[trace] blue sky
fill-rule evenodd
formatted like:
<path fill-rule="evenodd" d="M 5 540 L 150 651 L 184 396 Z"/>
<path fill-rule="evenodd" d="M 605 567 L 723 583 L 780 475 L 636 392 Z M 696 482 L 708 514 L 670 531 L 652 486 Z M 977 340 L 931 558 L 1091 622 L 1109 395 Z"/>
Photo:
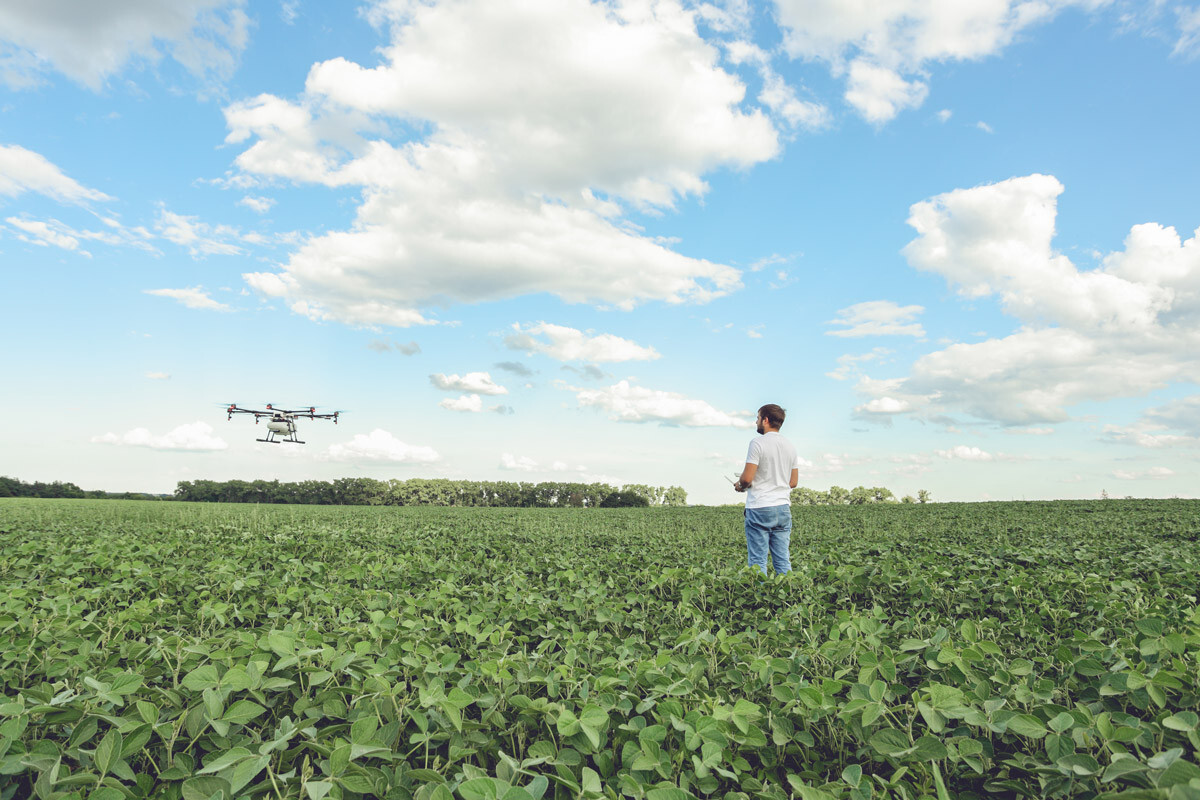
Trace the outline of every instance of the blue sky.
<path fill-rule="evenodd" d="M 705 3 L 560 0 L 347 3 L 117 0 L 101 8 L 60 0 L 0 9 L 0 319 L 6 342 L 0 412 L 0 474 L 113 490 L 171 491 L 178 480 L 437 477 L 683 485 L 693 502 L 735 502 L 722 476 L 740 467 L 758 405 L 776 401 L 790 412 L 783 430 L 802 454 L 804 486 L 881 486 L 943 500 L 1194 495 L 1200 436 L 1200 162 L 1200 6 L 1193 2 L 983 0 L 951 4 L 817 0 Z M 344 408 L 339 424 L 302 423 L 303 447 L 261 444 L 249 419 L 225 420 L 222 403 Z"/>

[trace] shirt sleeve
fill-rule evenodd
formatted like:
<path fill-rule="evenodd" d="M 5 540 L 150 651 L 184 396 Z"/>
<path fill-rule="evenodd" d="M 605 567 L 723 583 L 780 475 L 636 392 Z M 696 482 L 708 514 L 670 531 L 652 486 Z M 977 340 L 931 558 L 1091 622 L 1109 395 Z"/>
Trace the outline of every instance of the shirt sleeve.
<path fill-rule="evenodd" d="M 746 458 L 746 463 L 758 465 L 760 461 L 761 446 L 758 439 L 755 439 L 750 442 Z"/>

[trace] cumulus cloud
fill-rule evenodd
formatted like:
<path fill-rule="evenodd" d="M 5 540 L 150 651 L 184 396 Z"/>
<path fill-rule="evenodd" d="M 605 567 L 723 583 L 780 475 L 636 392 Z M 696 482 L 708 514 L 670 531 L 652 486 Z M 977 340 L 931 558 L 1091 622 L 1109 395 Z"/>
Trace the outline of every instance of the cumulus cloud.
<path fill-rule="evenodd" d="M 120 436 L 111 432 L 92 438 L 91 442 L 122 446 L 143 447 L 156 450 L 165 450 L 203 452 L 224 450 L 228 448 L 228 444 L 220 438 L 213 435 L 213 428 L 205 422 L 198 421 L 193 423 L 183 424 L 163 435 L 153 435 L 148 428 L 138 427 Z"/>
<path fill-rule="evenodd" d="M 732 267 L 681 255 L 623 222 L 628 207 L 671 210 L 679 199 L 706 193 L 705 173 L 724 167 L 747 167 L 773 157 L 780 148 L 775 126 L 762 109 L 744 110 L 746 86 L 720 67 L 721 53 L 698 34 L 693 13 L 672 0 L 594 4 L 581 0 L 501 4 L 480 0 L 460 0 L 441 4 L 380 3 L 367 16 L 392 35 L 380 65 L 368 67 L 339 57 L 313 65 L 302 98 L 294 102 L 266 94 L 232 104 L 225 110 L 230 143 L 246 147 L 236 159 L 241 177 L 250 182 L 280 179 L 361 188 L 364 198 L 351 228 L 314 237 L 294 252 L 281 272 L 247 273 L 251 287 L 315 314 L 353 324 L 420 325 L 433 307 L 547 293 L 571 303 L 593 303 L 628 308 L 647 301 L 702 302 L 740 288 L 740 273 Z M 378 132 L 401 129 L 394 142 Z"/>
<path fill-rule="evenodd" d="M 369 434 L 356 434 L 349 442 L 329 446 L 324 459 L 340 462 L 376 462 L 422 464 L 432 463 L 440 460 L 440 455 L 433 447 L 408 444 L 398 439 L 388 431 L 381 429 L 375 429 Z"/>
<path fill-rule="evenodd" d="M 842 328 L 827 331 L 826 335 L 841 337 L 854 337 L 894 335 L 924 337 L 925 332 L 921 324 L 912 320 L 923 312 L 925 308 L 918 305 L 900 306 L 892 301 L 880 300 L 859 303 L 840 310 L 836 319 L 829 321 L 829 324 L 846 326 Z"/>
<path fill-rule="evenodd" d="M 596 363 L 607 363 L 637 360 L 652 360 L 660 358 L 660 354 L 652 347 L 643 347 L 630 340 L 610 334 L 594 334 L 563 326 L 541 322 L 523 328 L 518 322 L 511 327 L 516 332 L 505 336 L 504 345 L 511 349 L 543 354 L 560 361 L 584 361 Z"/>
<path fill-rule="evenodd" d="M 609 412 L 609 418 L 615 421 L 636 423 L 657 422 L 663 425 L 691 427 L 722 427 L 753 428 L 746 412 L 730 413 L 720 411 L 704 401 L 687 397 L 679 393 L 645 388 L 623 380 L 611 386 L 595 389 L 566 386 L 560 387 L 575 392 L 579 407 L 597 407 Z"/>
<path fill-rule="evenodd" d="M 1019 326 L 1013 334 L 972 344 L 958 343 L 918 358 L 906 380 L 861 382 L 857 389 L 871 400 L 904 395 L 910 405 L 895 412 L 911 411 L 928 417 L 958 411 L 1008 425 L 1036 425 L 1066 420 L 1069 408 L 1083 402 L 1135 396 L 1178 382 L 1196 383 L 1200 375 L 1200 235 L 1183 241 L 1175 229 L 1150 222 L 1133 226 L 1122 250 L 1105 256 L 1097 269 L 1081 270 L 1052 246 L 1061 182 L 1049 175 L 1032 175 L 968 189 L 956 190 L 913 205 L 909 223 L 919 234 L 903 251 L 912 267 L 940 275 L 964 297 L 975 299 L 994 297 Z"/>
<path fill-rule="evenodd" d="M 538 469 L 539 465 L 537 461 L 527 456 L 523 456 L 517 457 L 510 453 L 502 453 L 499 468 L 501 469 L 519 471 L 533 471 Z"/>
<path fill-rule="evenodd" d="M 261 214 L 268 212 L 275 204 L 275 200 L 271 198 L 259 196 L 246 196 L 237 202 L 241 205 Z"/>
<path fill-rule="evenodd" d="M 993 461 L 996 457 L 991 453 L 985 451 L 976 446 L 958 445 L 950 449 L 935 451 L 937 455 L 945 459 L 971 461 Z"/>
<path fill-rule="evenodd" d="M 846 101 L 870 122 L 883 123 L 905 109 L 919 106 L 927 95 L 927 86 L 922 79 L 930 65 L 941 62 L 978 59 L 1001 52 L 1020 31 L 1048 20 L 1066 7 L 1098 8 L 1107 0 L 996 0 L 989 2 L 930 3 L 925 0 L 890 0 L 886 3 L 852 2 L 841 0 L 775 0 L 779 22 L 784 30 L 784 44 L 791 57 L 828 62 L 835 77 L 847 77 Z"/>
<path fill-rule="evenodd" d="M 46 0 L 34 3 L 8 3 L 0 5 L 0 51 L 6 56 L 0 64 L 0 79 L 13 88 L 25 88 L 41 81 L 45 72 L 54 70 L 94 90 L 101 88 L 105 80 L 131 62 L 154 64 L 168 54 L 194 74 L 210 83 L 225 79 L 233 72 L 240 54 L 247 44 L 250 20 L 242 9 L 243 0 L 175 0 L 165 3 L 148 0 L 108 0 L 102 3 L 80 3 L 69 0 Z"/>
<path fill-rule="evenodd" d="M 147 372 L 145 375 L 146 378 L 154 380 L 166 380 L 171 378 L 170 374 L 165 372 Z"/>
<path fill-rule="evenodd" d="M 451 411 L 467 413 L 478 413 L 483 410 L 482 399 L 479 394 L 471 394 L 469 395 L 462 395 L 457 398 L 449 398 L 439 401 L 438 405 L 441 407 Z"/>
<path fill-rule="evenodd" d="M 488 372 L 470 372 L 461 376 L 454 374 L 448 376 L 442 373 L 436 373 L 429 376 L 431 382 L 436 388 L 446 391 L 461 391 L 486 395 L 503 395 L 508 394 L 508 389 L 495 383 Z"/>
<path fill-rule="evenodd" d="M 15 197 L 28 191 L 41 194 L 63 203 L 83 205 L 90 201 L 105 202 L 113 199 L 102 192 L 84 186 L 68 176 L 57 166 L 40 154 L 17 145 L 0 145 L 0 196 Z"/>
<path fill-rule="evenodd" d="M 157 296 L 169 297 L 183 303 L 186 307 L 194 309 L 209 310 L 228 312 L 234 310 L 229 305 L 221 303 L 211 298 L 201 286 L 179 289 L 164 289 L 144 290 L 144 293 Z"/>

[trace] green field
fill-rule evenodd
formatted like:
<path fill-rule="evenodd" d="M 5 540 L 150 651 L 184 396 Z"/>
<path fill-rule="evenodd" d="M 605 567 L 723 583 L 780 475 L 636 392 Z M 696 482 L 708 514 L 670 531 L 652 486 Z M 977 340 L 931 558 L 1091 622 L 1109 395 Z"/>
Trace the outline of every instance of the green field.
<path fill-rule="evenodd" d="M 739 508 L 495 509 L 264 506 L 110 501 L 0 501 L 0 798 L 400 798 L 484 800 L 585 797 L 679 798 L 1058 797 L 1200 798 L 1200 577 L 1200 501 L 1120 501 L 796 508 L 790 577 L 765 580 L 747 569 Z"/>

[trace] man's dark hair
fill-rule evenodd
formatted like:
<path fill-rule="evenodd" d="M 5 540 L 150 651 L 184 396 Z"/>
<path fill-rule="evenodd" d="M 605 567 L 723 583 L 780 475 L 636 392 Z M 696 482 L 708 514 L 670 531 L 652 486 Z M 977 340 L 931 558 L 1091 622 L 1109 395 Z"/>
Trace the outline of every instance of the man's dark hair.
<path fill-rule="evenodd" d="M 759 416 L 768 421 L 773 429 L 780 429 L 784 422 L 786 415 L 786 410 L 776 404 L 768 404 L 761 407 L 758 411 Z"/>

